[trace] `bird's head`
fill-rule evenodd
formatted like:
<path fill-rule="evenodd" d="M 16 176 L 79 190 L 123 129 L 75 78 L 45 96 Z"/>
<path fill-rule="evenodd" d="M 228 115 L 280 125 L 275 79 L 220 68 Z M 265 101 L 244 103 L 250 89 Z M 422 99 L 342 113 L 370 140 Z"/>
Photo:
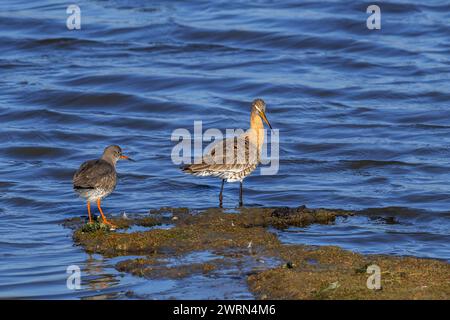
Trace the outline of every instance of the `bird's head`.
<path fill-rule="evenodd" d="M 255 99 L 252 103 L 252 113 L 259 115 L 264 122 L 272 129 L 272 127 L 268 120 L 266 116 L 265 109 L 266 111 L 266 106 L 265 102 L 261 99 L 257 98 L 259 99 Z"/>
<path fill-rule="evenodd" d="M 135 161 L 134 160 L 123 154 L 121 147 L 117 145 L 112 145 L 107 147 L 106 147 L 103 153 L 102 159 L 106 160 L 114 164 L 115 165 L 117 161 L 122 159 L 131 161 Z"/>

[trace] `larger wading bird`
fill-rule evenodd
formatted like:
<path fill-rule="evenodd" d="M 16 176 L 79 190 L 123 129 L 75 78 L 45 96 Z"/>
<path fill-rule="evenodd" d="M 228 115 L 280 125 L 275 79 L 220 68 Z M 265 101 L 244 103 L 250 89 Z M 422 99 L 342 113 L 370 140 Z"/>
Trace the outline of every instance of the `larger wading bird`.
<path fill-rule="evenodd" d="M 101 200 L 113 192 L 117 183 L 116 164 L 118 160 L 123 159 L 134 161 L 130 158 L 122 154 L 122 149 L 116 145 L 111 145 L 104 149 L 103 155 L 100 159 L 85 161 L 79 168 L 74 175 L 73 180 L 73 187 L 76 193 L 87 200 L 87 207 L 89 219 L 89 223 L 92 223 L 91 211 L 90 206 L 90 202 L 96 201 L 100 213 L 104 224 L 114 228 L 115 226 L 107 220 L 101 208 Z"/>
<path fill-rule="evenodd" d="M 243 180 L 254 171 L 260 162 L 261 151 L 264 140 L 264 127 L 263 120 L 272 130 L 272 127 L 267 118 L 265 113 L 266 105 L 262 99 L 255 99 L 252 103 L 250 122 L 250 129 L 236 137 L 231 137 L 214 143 L 211 147 L 203 156 L 200 163 L 189 164 L 182 167 L 183 172 L 197 176 L 214 176 L 222 179 L 222 183 L 219 198 L 220 207 L 222 207 L 223 197 L 223 190 L 225 181 L 230 182 L 240 182 L 240 190 L 239 205 L 243 206 Z"/>

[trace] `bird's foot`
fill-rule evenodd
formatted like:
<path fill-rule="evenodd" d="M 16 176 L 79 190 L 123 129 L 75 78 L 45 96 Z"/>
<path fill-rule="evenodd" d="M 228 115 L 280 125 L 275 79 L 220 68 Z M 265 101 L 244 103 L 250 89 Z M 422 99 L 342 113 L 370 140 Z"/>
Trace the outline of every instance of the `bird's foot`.
<path fill-rule="evenodd" d="M 111 230 L 116 230 L 117 228 L 117 226 L 105 219 L 103 220 L 103 224 L 107 225 L 110 229 Z"/>

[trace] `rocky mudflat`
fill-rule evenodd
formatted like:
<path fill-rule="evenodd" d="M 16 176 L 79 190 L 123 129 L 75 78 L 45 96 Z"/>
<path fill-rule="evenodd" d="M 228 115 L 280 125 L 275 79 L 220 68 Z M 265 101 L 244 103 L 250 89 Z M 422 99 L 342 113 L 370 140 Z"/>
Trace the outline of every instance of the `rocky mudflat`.
<path fill-rule="evenodd" d="M 197 274 L 214 276 L 224 271 L 236 273 L 236 277 L 243 277 L 247 281 L 248 287 L 256 299 L 448 299 L 450 295 L 450 265 L 446 262 L 437 260 L 383 255 L 362 255 L 335 247 L 282 244 L 273 230 L 294 226 L 304 227 L 314 223 L 333 224 L 337 217 L 346 217 L 361 213 L 343 210 L 323 209 L 310 209 L 302 206 L 297 208 L 244 208 L 231 212 L 220 209 L 190 210 L 186 208 L 164 208 L 150 211 L 148 215 L 140 215 L 111 219 L 119 228 L 113 232 L 100 223 L 88 225 L 80 218 L 68 220 L 64 223 L 73 229 L 73 240 L 89 253 L 98 253 L 107 257 L 132 256 L 115 264 L 118 271 L 149 279 L 180 279 Z M 367 273 L 368 266 L 379 266 L 381 285 L 378 289 L 368 289 L 367 282 L 371 274 Z M 209 254 L 209 259 L 183 259 L 200 252 Z"/>

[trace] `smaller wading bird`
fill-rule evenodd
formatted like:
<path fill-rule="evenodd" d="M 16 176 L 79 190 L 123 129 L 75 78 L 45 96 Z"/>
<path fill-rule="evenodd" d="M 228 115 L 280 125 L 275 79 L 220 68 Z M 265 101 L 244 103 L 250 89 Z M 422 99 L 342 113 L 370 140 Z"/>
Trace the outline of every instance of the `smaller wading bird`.
<path fill-rule="evenodd" d="M 92 220 L 90 206 L 90 202 L 96 201 L 100 213 L 104 224 L 114 227 L 116 227 L 107 220 L 101 208 L 101 200 L 113 192 L 117 183 L 116 168 L 116 164 L 118 160 L 123 159 L 134 161 L 130 158 L 122 154 L 122 149 L 116 145 L 111 145 L 104 149 L 103 155 L 100 159 L 87 161 L 83 163 L 73 176 L 73 188 L 79 195 L 87 200 L 87 206 L 89 219 L 89 223 L 92 223 Z"/>
<path fill-rule="evenodd" d="M 262 99 L 255 99 L 252 103 L 250 122 L 250 129 L 236 137 L 231 137 L 214 143 L 209 150 L 204 154 L 200 163 L 189 164 L 182 167 L 183 172 L 197 176 L 214 176 L 222 179 L 222 183 L 219 198 L 220 205 L 222 207 L 224 182 L 240 182 L 240 197 L 239 205 L 243 206 L 243 181 L 250 173 L 254 171 L 260 162 L 260 158 L 263 142 L 264 144 L 264 128 L 263 121 L 272 129 L 265 113 L 266 105 Z"/>

